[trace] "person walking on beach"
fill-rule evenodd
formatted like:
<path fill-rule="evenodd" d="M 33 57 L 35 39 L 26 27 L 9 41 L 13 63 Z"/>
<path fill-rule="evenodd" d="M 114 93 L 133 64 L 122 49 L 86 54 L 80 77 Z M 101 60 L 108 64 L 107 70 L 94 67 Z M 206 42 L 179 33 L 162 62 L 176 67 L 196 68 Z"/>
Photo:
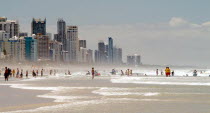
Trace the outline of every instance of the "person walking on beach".
<path fill-rule="evenodd" d="M 28 78 L 28 69 L 26 72 L 26 78 Z"/>
<path fill-rule="evenodd" d="M 170 77 L 170 74 L 171 72 L 169 67 L 166 67 L 165 71 L 166 77 Z"/>
<path fill-rule="evenodd" d="M 94 79 L 95 73 L 95 71 L 93 67 L 92 69 L 92 79 Z"/>
<path fill-rule="evenodd" d="M 9 68 L 5 67 L 5 74 L 4 72 L 5 81 L 8 81 L 9 71 L 8 73 L 8 69 Z"/>
<path fill-rule="evenodd" d="M 15 69 L 13 69 L 12 74 L 14 78 L 15 76 Z"/>
<path fill-rule="evenodd" d="M 156 70 L 156 74 L 158 77 L 159 73 L 158 69 L 156 69 Z"/>

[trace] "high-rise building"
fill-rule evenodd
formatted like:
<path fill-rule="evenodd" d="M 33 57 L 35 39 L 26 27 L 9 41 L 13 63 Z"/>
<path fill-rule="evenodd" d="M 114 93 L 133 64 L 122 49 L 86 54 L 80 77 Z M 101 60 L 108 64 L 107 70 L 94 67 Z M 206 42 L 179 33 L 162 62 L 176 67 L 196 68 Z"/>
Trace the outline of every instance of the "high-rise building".
<path fill-rule="evenodd" d="M 100 41 L 98 44 L 99 57 L 98 60 L 99 58 L 99 63 L 105 63 L 106 62 L 105 59 L 106 59 L 105 52 L 105 45 L 103 41 Z"/>
<path fill-rule="evenodd" d="M 141 65 L 141 56 L 136 54 L 134 55 L 128 55 L 127 58 L 127 64 L 130 65 Z"/>
<path fill-rule="evenodd" d="M 47 37 L 48 35 L 49 40 L 53 40 L 52 37 L 52 33 L 46 33 Z"/>
<path fill-rule="evenodd" d="M 60 42 L 62 42 L 63 44 L 63 42 L 66 37 L 66 23 L 63 19 L 59 19 L 57 22 L 57 31 L 58 37 L 57 41 Z"/>
<path fill-rule="evenodd" d="M 93 50 L 89 49 L 87 51 L 87 62 L 88 64 L 92 64 L 93 62 Z"/>
<path fill-rule="evenodd" d="M 112 37 L 109 37 L 108 40 L 108 59 L 110 64 L 114 63 L 113 62 L 113 41 Z"/>
<path fill-rule="evenodd" d="M 76 62 L 78 61 L 77 57 L 78 59 L 79 49 L 79 44 L 78 31 L 78 27 L 76 26 L 67 26 L 67 44 L 66 42 L 67 46 L 67 49 L 66 49 L 69 53 L 69 61 L 72 62 Z"/>
<path fill-rule="evenodd" d="M 86 48 L 86 40 L 79 40 L 79 47 Z"/>
<path fill-rule="evenodd" d="M 51 41 L 49 42 L 50 50 L 50 56 L 52 61 L 54 61 L 61 62 L 63 58 L 62 58 L 63 44 L 62 43 L 55 40 L 56 41 Z"/>
<path fill-rule="evenodd" d="M 31 33 L 37 35 L 46 35 L 46 19 L 45 19 L 42 21 L 41 19 L 37 19 L 33 18 L 31 25 Z"/>
<path fill-rule="evenodd" d="M 50 41 L 48 36 L 44 35 L 37 35 L 36 37 L 38 44 L 37 42 L 38 48 L 38 58 L 44 60 L 49 59 L 49 41 Z"/>
<path fill-rule="evenodd" d="M 135 57 L 131 55 L 128 55 L 127 58 L 127 64 L 130 65 L 134 65 L 135 63 Z"/>
<path fill-rule="evenodd" d="M 37 61 L 37 55 L 38 57 L 37 48 L 37 40 L 32 37 L 25 37 L 25 56 L 26 60 L 31 61 Z"/>
<path fill-rule="evenodd" d="M 25 40 L 23 38 L 19 38 L 15 36 L 11 38 L 10 38 L 7 40 L 2 40 L 0 45 L 1 45 L 2 50 L 6 58 L 7 58 L 12 61 L 24 61 L 25 59 Z"/>
<path fill-rule="evenodd" d="M 116 64 L 122 64 L 122 49 L 120 48 L 114 47 L 113 52 L 114 50 L 113 55 L 113 62 Z"/>
<path fill-rule="evenodd" d="M 87 49 L 82 47 L 80 47 L 79 56 L 79 60 L 78 58 L 79 63 L 87 63 Z"/>
<path fill-rule="evenodd" d="M 4 17 L 0 17 L 0 31 L 6 31 L 4 32 L 9 33 L 10 37 L 8 38 L 11 38 L 15 36 L 19 37 L 19 24 L 17 20 L 6 20 L 8 19 Z"/>
<path fill-rule="evenodd" d="M 25 61 L 25 41 L 24 37 L 20 37 L 18 40 L 18 61 Z"/>
<path fill-rule="evenodd" d="M 5 32 L 6 31 L 0 31 L 0 40 L 3 40 L 1 41 L 5 40 L 4 41 L 9 40 L 10 36 L 10 34 Z"/>
<path fill-rule="evenodd" d="M 96 49 L 94 53 L 95 63 L 100 63 L 100 58 L 98 49 L 97 51 Z"/>

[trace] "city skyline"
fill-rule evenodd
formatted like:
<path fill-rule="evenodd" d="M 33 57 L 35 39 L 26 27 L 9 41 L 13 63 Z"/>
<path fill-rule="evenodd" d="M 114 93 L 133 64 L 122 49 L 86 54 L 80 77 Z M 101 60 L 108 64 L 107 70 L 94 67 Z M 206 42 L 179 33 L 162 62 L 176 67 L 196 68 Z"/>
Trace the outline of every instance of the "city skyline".
<path fill-rule="evenodd" d="M 108 37 L 113 37 L 117 45 L 123 48 L 124 57 L 128 54 L 133 54 L 137 53 L 142 55 L 143 63 L 148 64 L 164 64 L 187 65 L 193 65 L 210 66 L 210 64 L 206 61 L 209 59 L 210 55 L 208 43 L 210 40 L 210 17 L 207 15 L 210 8 L 208 7 L 209 1 L 205 0 L 201 2 L 194 0 L 190 1 L 168 1 L 164 0 L 158 1 L 137 1 L 133 0 L 128 3 L 128 1 L 122 1 L 118 4 L 119 1 L 92 1 L 88 3 L 88 1 L 84 1 L 84 5 L 79 2 L 73 2 L 72 0 L 71 8 L 66 7 L 58 9 L 53 9 L 59 2 L 54 0 L 50 5 L 49 9 L 44 10 L 45 6 L 49 1 L 45 1 L 41 4 L 39 9 L 34 10 L 34 6 L 28 7 L 34 2 L 30 1 L 13 1 L 17 4 L 6 12 L 2 10 L 0 11 L 2 15 L 7 17 L 13 20 L 18 19 L 20 23 L 20 31 L 26 32 L 30 33 L 30 22 L 33 17 L 42 19 L 47 18 L 47 32 L 56 33 L 56 23 L 58 18 L 62 18 L 66 21 L 68 25 L 77 25 L 79 28 L 79 38 L 81 39 L 88 40 L 87 43 L 88 48 L 92 49 L 96 49 L 97 47 L 98 40 L 104 40 Z M 17 9 L 21 14 L 16 14 L 14 9 L 18 6 L 24 6 Z M 63 0 L 64 6 L 66 6 L 69 1 Z M 30 13 L 22 9 L 26 9 L 30 8 Z M 79 10 L 69 10 L 76 8 L 77 5 Z M 69 13 L 64 13 L 67 9 Z M 127 39 L 129 39 L 129 44 L 127 44 Z M 7 4 L 7 1 L 2 2 Z M 99 9 L 97 11 L 92 9 Z M 4 9 L 5 5 L 1 8 Z"/>

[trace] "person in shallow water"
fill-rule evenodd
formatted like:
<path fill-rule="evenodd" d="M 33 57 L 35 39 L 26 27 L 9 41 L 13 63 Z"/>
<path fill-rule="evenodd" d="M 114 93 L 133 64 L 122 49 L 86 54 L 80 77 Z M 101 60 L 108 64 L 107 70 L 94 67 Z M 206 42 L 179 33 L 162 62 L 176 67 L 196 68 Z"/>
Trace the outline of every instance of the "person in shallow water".
<path fill-rule="evenodd" d="M 197 70 L 194 70 L 193 75 L 193 76 L 197 76 Z"/>
<path fill-rule="evenodd" d="M 92 68 L 92 79 L 94 79 L 95 73 L 94 68 Z"/>
<path fill-rule="evenodd" d="M 156 74 L 158 77 L 159 72 L 158 74 L 158 69 L 156 69 Z"/>
<path fill-rule="evenodd" d="M 174 74 L 174 69 L 172 72 L 172 76 L 174 76 L 175 72 Z"/>
<path fill-rule="evenodd" d="M 171 72 L 169 67 L 166 67 L 165 71 L 166 77 L 170 77 L 170 74 Z"/>

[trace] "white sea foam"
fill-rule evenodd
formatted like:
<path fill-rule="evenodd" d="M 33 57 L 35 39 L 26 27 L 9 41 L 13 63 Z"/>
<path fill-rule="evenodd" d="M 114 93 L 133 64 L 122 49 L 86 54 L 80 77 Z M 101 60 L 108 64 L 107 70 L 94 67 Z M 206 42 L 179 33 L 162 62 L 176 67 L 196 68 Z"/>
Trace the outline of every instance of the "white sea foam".
<path fill-rule="evenodd" d="M 210 86 L 210 85 L 209 81 L 206 81 L 206 79 L 208 80 L 209 78 L 205 78 L 197 80 L 195 79 L 197 78 L 184 78 L 184 81 L 183 78 L 167 77 L 169 78 L 159 77 L 122 77 L 120 78 L 112 78 L 111 81 L 113 83 L 127 83 L 144 84 L 149 84 L 166 85 L 187 85 L 204 86 Z"/>
<path fill-rule="evenodd" d="M 92 91 L 92 93 L 101 95 L 106 96 L 118 96 L 131 95 L 135 95 L 150 96 L 155 96 L 160 94 L 156 92 L 143 92 L 129 91 L 131 89 L 127 90 L 129 88 L 99 88 L 101 89 Z"/>

